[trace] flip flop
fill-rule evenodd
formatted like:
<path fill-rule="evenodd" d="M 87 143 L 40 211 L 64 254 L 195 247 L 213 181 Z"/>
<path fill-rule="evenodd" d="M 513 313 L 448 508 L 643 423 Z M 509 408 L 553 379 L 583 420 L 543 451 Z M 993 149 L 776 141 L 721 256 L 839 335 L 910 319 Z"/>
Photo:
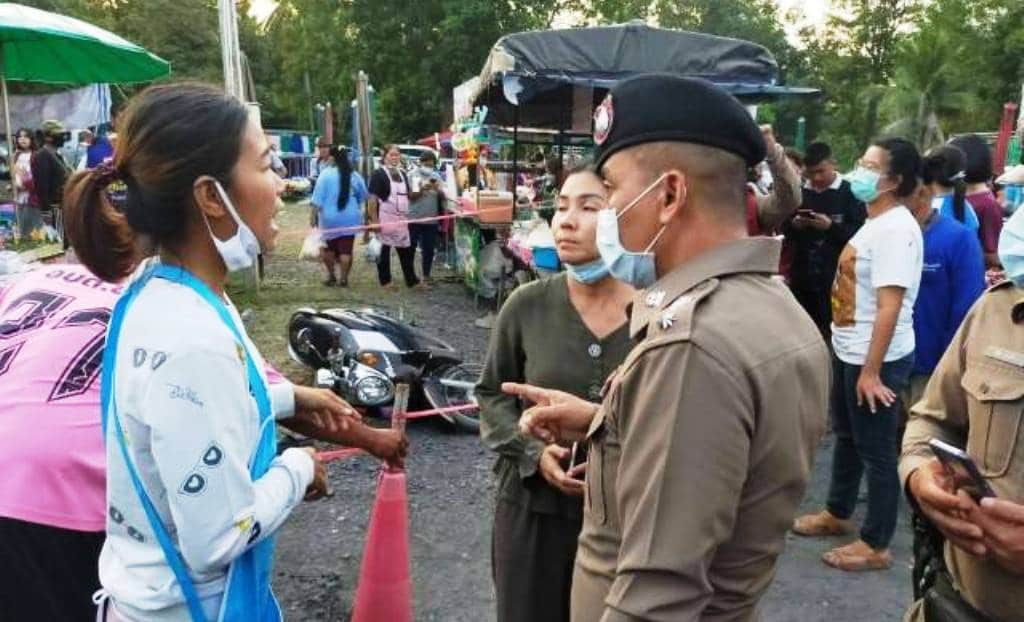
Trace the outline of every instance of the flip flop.
<path fill-rule="evenodd" d="M 827 511 L 823 511 L 816 514 L 811 514 L 799 517 L 794 521 L 791 531 L 797 535 L 809 537 L 840 536 L 849 534 L 852 530 L 851 524 L 847 521 L 836 518 Z"/>
<path fill-rule="evenodd" d="M 823 554 L 822 561 L 829 566 L 848 572 L 857 572 L 877 570 L 885 570 L 891 568 L 893 561 L 889 551 L 877 551 L 871 550 L 867 553 L 855 552 L 850 549 L 859 543 L 853 543 L 842 547 L 838 547 Z"/>

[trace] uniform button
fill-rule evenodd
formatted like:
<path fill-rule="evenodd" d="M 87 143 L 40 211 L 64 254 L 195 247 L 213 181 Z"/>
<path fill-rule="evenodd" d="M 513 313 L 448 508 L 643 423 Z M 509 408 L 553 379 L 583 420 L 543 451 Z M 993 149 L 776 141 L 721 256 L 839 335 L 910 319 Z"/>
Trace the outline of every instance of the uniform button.
<path fill-rule="evenodd" d="M 590 345 L 588 349 L 588 353 L 590 357 L 595 359 L 600 357 L 602 353 L 602 347 L 598 344 L 595 343 Z"/>
<path fill-rule="evenodd" d="M 979 391 L 983 394 L 985 394 L 989 393 L 990 389 L 989 385 L 988 384 L 983 382 L 979 387 Z"/>

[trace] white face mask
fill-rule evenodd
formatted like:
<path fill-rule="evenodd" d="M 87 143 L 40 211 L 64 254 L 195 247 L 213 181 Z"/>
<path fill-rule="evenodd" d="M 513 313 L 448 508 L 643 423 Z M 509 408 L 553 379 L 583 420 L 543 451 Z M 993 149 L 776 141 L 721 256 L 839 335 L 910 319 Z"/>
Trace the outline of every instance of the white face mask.
<path fill-rule="evenodd" d="M 597 246 L 601 260 L 615 278 L 636 288 L 646 288 L 656 282 L 656 264 L 653 249 L 665 231 L 666 226 L 662 226 L 643 252 L 631 252 L 622 245 L 619 228 L 619 219 L 642 200 L 648 194 L 658 186 L 667 174 L 663 173 L 657 180 L 648 186 L 625 207 L 619 212 L 612 206 L 598 211 L 596 238 Z"/>
<path fill-rule="evenodd" d="M 250 228 L 243 222 L 230 199 L 218 180 L 212 180 L 228 212 L 237 225 L 237 232 L 227 240 L 219 240 L 214 233 L 205 214 L 203 216 L 212 240 L 228 271 L 234 272 L 251 267 L 255 262 L 261 250 L 258 239 Z"/>

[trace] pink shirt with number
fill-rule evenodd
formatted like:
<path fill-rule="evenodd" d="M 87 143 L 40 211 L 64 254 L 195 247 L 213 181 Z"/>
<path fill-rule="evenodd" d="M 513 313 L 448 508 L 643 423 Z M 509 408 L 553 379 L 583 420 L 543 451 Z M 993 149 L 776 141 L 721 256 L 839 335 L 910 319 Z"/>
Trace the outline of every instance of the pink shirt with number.
<path fill-rule="evenodd" d="M 28 273 L 0 292 L 0 474 L 0 516 L 72 530 L 101 532 L 105 526 L 105 454 L 100 419 L 100 371 L 107 324 L 121 287 L 98 280 L 82 265 L 51 265 Z"/>

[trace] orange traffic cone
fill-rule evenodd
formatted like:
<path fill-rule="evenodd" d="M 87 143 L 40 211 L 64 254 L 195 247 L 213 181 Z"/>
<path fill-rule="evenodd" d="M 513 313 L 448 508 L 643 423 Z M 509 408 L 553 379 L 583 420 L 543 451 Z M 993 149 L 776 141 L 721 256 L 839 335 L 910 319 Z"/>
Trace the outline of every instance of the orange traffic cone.
<path fill-rule="evenodd" d="M 370 519 L 351 622 L 412 622 L 412 586 L 410 568 L 407 491 L 404 471 L 386 466 L 381 469 L 377 492 Z M 395 401 L 396 407 L 392 422 L 393 427 L 404 430 L 406 408 L 408 399 L 408 385 L 399 385 Z"/>
<path fill-rule="evenodd" d="M 405 472 L 382 469 L 376 497 L 372 511 L 356 594 L 352 622 L 412 622 L 412 587 L 410 569 L 406 483 Z"/>

